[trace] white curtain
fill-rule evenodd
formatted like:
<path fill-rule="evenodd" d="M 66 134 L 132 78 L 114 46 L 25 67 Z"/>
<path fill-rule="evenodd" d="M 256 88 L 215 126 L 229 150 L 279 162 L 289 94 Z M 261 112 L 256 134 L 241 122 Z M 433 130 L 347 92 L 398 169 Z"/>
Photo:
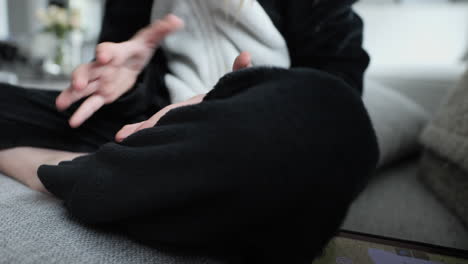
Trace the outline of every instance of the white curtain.
<path fill-rule="evenodd" d="M 437 66 L 444 67 L 456 66 L 460 64 L 460 59 L 465 53 L 468 43 L 468 3 L 461 3 L 443 4 L 425 4 L 379 5 L 360 3 L 355 8 L 365 21 L 365 46 L 372 56 L 372 66 L 399 69 L 406 67 Z"/>
<path fill-rule="evenodd" d="M 96 39 L 100 31 L 101 22 L 102 18 L 103 2 L 102 0 L 69 0 L 70 8 L 76 8 L 80 10 L 82 14 L 82 20 L 83 26 L 86 31 L 86 37 L 89 39 Z"/>
<path fill-rule="evenodd" d="M 40 29 L 40 25 L 37 21 L 36 17 L 36 13 L 39 8 L 43 8 L 47 6 L 48 0 L 7 0 L 8 10 L 9 29 L 11 35 L 10 37 L 23 39 L 21 38 L 29 37 Z"/>
<path fill-rule="evenodd" d="M 8 21 L 7 4 L 6 0 L 0 0 L 0 40 L 6 40 L 8 37 L 9 30 L 8 29 Z"/>

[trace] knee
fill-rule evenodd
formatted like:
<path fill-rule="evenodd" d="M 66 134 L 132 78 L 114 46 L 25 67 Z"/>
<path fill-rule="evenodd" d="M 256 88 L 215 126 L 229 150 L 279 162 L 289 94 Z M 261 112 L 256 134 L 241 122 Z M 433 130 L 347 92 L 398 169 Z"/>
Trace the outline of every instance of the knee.
<path fill-rule="evenodd" d="M 309 138 L 317 138 L 327 145 L 329 149 L 336 149 L 335 153 L 336 157 L 343 157 L 343 162 L 348 161 L 353 162 L 355 166 L 370 167 L 375 167 L 379 157 L 379 152 L 376 134 L 371 121 L 370 117 L 358 90 L 349 85 L 343 80 L 335 76 L 320 71 L 310 70 L 303 70 L 296 73 L 297 77 L 294 81 L 290 82 L 288 88 L 295 91 L 290 95 L 294 98 L 290 101 L 294 104 L 296 109 L 295 114 L 300 117 L 305 125 Z"/>
<path fill-rule="evenodd" d="M 360 158 L 364 159 L 362 163 L 368 166 L 376 166 L 379 156 L 379 151 L 376 134 L 374 129 L 368 112 L 361 97 L 361 93 L 341 79 L 331 75 L 319 72 L 315 72 L 315 74 L 311 74 L 310 78 L 314 78 L 319 85 L 313 87 L 314 91 L 310 97 L 313 101 L 312 104 L 320 105 L 321 109 L 320 111 L 324 119 L 322 125 L 329 125 L 329 130 L 334 130 L 328 135 L 335 135 L 334 141 L 341 142 L 341 150 L 349 155 L 349 159 L 353 160 L 357 162 Z"/>
<path fill-rule="evenodd" d="M 298 154 L 296 160 L 305 160 L 303 164 L 297 165 L 296 161 L 292 162 L 298 166 L 303 166 L 303 170 L 314 168 L 315 173 L 329 175 L 325 177 L 314 177 L 311 181 L 313 186 L 320 182 L 327 186 L 333 186 L 348 196 L 357 193 L 367 181 L 374 171 L 377 165 L 379 157 L 379 151 L 376 134 L 359 92 L 344 81 L 332 75 L 313 70 L 305 70 L 295 74 L 297 78 L 291 78 L 288 85 L 277 87 L 283 90 L 282 95 L 286 94 L 290 97 L 285 100 L 287 105 L 285 111 L 289 111 L 288 116 L 290 127 L 290 145 L 295 144 L 296 148 L 305 150 Z"/>

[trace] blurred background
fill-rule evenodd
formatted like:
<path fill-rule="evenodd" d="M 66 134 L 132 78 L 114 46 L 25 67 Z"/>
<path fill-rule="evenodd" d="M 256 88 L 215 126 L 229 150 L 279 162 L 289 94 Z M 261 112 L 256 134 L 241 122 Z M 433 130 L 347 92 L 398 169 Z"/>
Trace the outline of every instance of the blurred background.
<path fill-rule="evenodd" d="M 0 80 L 29 85 L 41 86 L 40 80 L 46 80 L 44 88 L 63 87 L 61 80 L 65 80 L 75 66 L 92 58 L 101 23 L 104 0 L 0 0 Z M 406 74 L 409 67 L 414 75 L 417 69 L 425 73 L 429 69 L 436 72 L 443 71 L 453 73 L 453 68 L 460 69 L 468 49 L 468 1 L 440 0 L 363 0 L 355 7 L 363 17 L 366 24 L 366 34 L 365 45 L 373 57 L 370 73 L 387 74 L 395 74 L 399 71 Z"/>
<path fill-rule="evenodd" d="M 70 74 L 76 66 L 93 58 L 95 47 L 101 24 L 104 0 L 0 0 L 0 80 L 27 86 L 34 86 L 42 88 L 59 89 L 65 86 Z"/>

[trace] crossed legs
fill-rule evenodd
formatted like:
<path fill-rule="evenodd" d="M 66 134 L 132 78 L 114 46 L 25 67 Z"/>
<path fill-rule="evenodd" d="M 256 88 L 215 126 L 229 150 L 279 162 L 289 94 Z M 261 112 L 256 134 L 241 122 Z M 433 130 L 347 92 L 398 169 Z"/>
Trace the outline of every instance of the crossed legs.
<path fill-rule="evenodd" d="M 40 191 L 46 191 L 37 176 L 37 169 L 42 165 L 56 165 L 62 161 L 71 160 L 93 150 L 110 139 L 114 133 L 110 130 L 116 130 L 120 126 L 107 123 L 100 120 L 95 122 L 90 126 L 79 131 L 71 129 L 67 123 L 70 113 L 56 111 L 55 102 L 58 92 L 27 89 L 0 83 L 0 172 L 15 179 L 33 189 Z M 107 133 L 101 127 L 110 129 Z"/>

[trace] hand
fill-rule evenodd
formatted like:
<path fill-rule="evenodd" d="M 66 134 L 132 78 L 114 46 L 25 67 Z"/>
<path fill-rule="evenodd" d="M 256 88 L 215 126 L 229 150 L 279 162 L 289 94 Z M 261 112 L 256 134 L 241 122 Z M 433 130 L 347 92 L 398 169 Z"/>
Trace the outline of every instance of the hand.
<path fill-rule="evenodd" d="M 169 105 L 158 112 L 149 119 L 145 121 L 138 123 L 124 126 L 116 135 L 115 140 L 118 142 L 122 142 L 126 138 L 131 135 L 139 131 L 144 129 L 149 128 L 156 126 L 160 119 L 166 114 L 170 111 L 174 109 L 179 107 L 197 104 L 202 102 L 206 94 L 202 94 L 194 97 L 186 101 L 174 104 Z M 233 71 L 237 71 L 246 68 L 252 67 L 251 58 L 250 53 L 246 52 L 242 52 L 236 59 L 233 65 Z"/>
<path fill-rule="evenodd" d="M 174 15 L 168 15 L 163 19 L 155 22 L 149 26 L 139 31 L 133 38 L 128 41 L 120 43 L 102 43 L 97 46 L 96 53 L 96 61 L 91 63 L 81 65 L 73 72 L 71 85 L 57 97 L 56 102 L 57 109 L 61 111 L 68 109 L 74 103 L 83 98 L 88 97 L 68 121 L 71 127 L 76 128 L 80 126 L 97 111 L 103 106 L 113 102 L 133 87 L 138 76 L 150 60 L 164 38 L 183 27 L 183 21 Z"/>

